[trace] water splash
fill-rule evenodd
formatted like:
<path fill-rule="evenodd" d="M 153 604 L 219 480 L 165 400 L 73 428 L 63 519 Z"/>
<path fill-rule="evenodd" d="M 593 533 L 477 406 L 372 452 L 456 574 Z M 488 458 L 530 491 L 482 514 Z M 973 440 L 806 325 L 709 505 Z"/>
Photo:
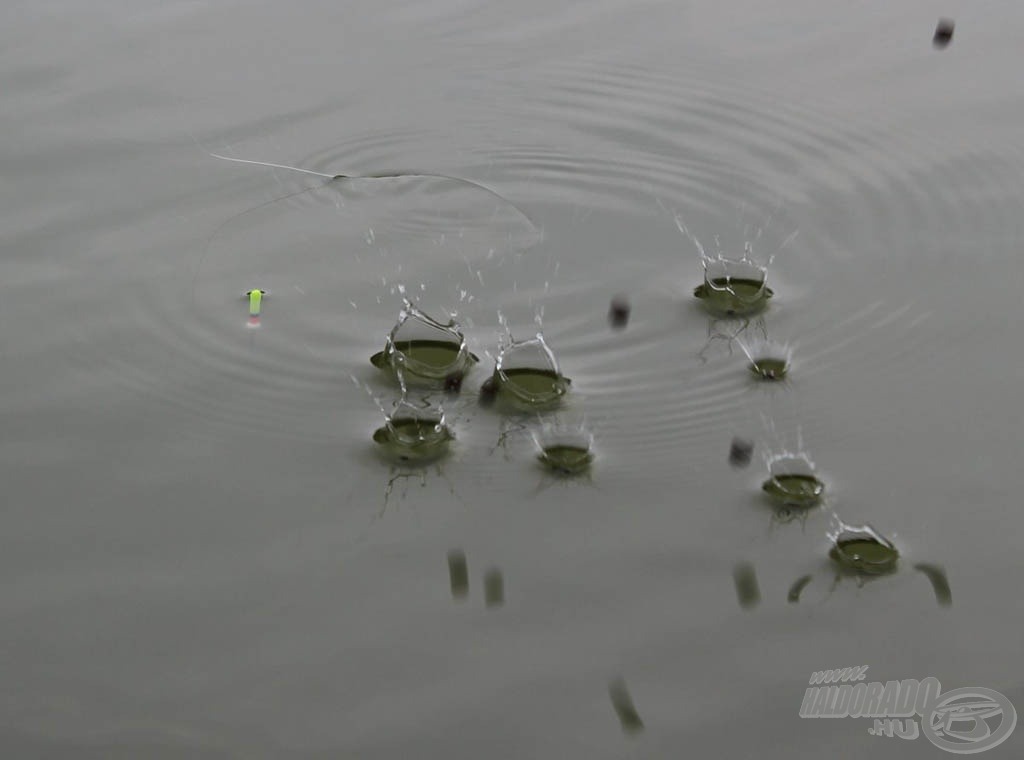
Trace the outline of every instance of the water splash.
<path fill-rule="evenodd" d="M 695 288 L 694 296 L 702 300 L 708 311 L 717 316 L 734 317 L 751 316 L 763 310 L 774 293 L 767 285 L 767 265 L 762 265 L 749 258 L 749 245 L 742 258 L 727 258 L 722 256 L 712 259 L 703 259 L 704 282 Z"/>
<path fill-rule="evenodd" d="M 658 205 L 672 217 L 676 227 L 694 246 L 703 261 L 710 261 L 733 255 L 735 251 L 743 250 L 745 258 L 753 258 L 755 245 L 759 250 L 771 252 L 766 256 L 758 256 L 764 260 L 766 268 L 770 267 L 777 255 L 786 248 L 798 237 L 799 229 L 795 222 L 784 213 L 781 198 L 770 211 L 760 213 L 750 205 L 744 203 L 736 212 L 738 219 L 726 227 L 726 245 L 722 244 L 722 233 L 716 233 L 710 238 L 714 244 L 714 253 L 709 254 L 699 238 L 689 228 L 678 211 L 669 209 L 662 200 L 658 199 Z"/>
<path fill-rule="evenodd" d="M 450 443 L 455 436 L 447 425 L 443 408 L 428 403 L 421 406 L 413 405 L 403 398 L 395 404 L 394 410 L 385 416 L 385 425 L 374 432 L 373 439 L 381 448 L 382 453 L 397 462 L 422 464 L 436 460 L 448 453 Z"/>
<path fill-rule="evenodd" d="M 893 542 L 867 524 L 856 526 L 845 524 L 836 515 L 832 527 L 827 534 L 832 545 L 829 554 L 830 558 L 844 570 L 861 575 L 882 575 L 890 573 L 896 569 L 899 558 L 899 552 Z"/>
<path fill-rule="evenodd" d="M 538 460 L 551 471 L 568 476 L 577 475 L 588 471 L 594 459 L 594 437 L 584 419 L 572 420 L 563 418 L 544 421 L 530 433 L 538 452 Z"/>
<path fill-rule="evenodd" d="M 498 395 L 512 405 L 527 409 L 541 409 L 556 405 L 567 392 L 571 381 L 562 374 L 554 354 L 546 343 L 541 332 L 537 332 L 534 338 L 516 342 L 508 331 L 508 343 L 504 344 L 496 360 L 492 381 Z"/>
<path fill-rule="evenodd" d="M 707 327 L 707 340 L 698 355 L 702 362 L 708 362 L 712 349 L 716 344 L 724 343 L 729 356 L 733 356 L 733 344 L 738 342 L 740 338 L 752 328 L 759 332 L 763 339 L 767 341 L 767 327 L 762 314 L 753 318 L 729 319 L 725 320 L 721 317 L 709 316 Z"/>
<path fill-rule="evenodd" d="M 453 378 L 461 378 L 457 384 L 461 388 L 461 379 L 479 359 L 469 352 L 465 336 L 454 316 L 450 316 L 447 322 L 441 322 L 420 311 L 407 298 L 403 298 L 403 306 L 397 322 L 387 337 L 385 349 L 371 357 L 371 363 L 378 368 L 390 370 L 404 389 L 411 386 L 453 389 Z"/>
<path fill-rule="evenodd" d="M 820 504 L 825 494 L 825 484 L 818 476 L 816 466 L 808 453 L 804 450 L 802 433 L 798 428 L 796 452 L 787 449 L 765 452 L 764 457 L 769 477 L 762 485 L 762 489 L 778 506 L 798 508 L 805 511 Z M 775 434 L 774 424 L 763 418 L 770 431 Z"/>
<path fill-rule="evenodd" d="M 736 342 L 750 361 L 749 369 L 759 379 L 771 381 L 779 381 L 785 379 L 791 367 L 793 351 L 792 345 L 788 343 L 762 339 L 754 339 L 748 344 L 741 338 L 737 338 Z"/>
<path fill-rule="evenodd" d="M 352 373 L 349 376 L 355 386 L 366 393 L 383 416 L 387 419 L 389 413 L 385 408 L 380 398 L 371 387 L 362 381 Z"/>
<path fill-rule="evenodd" d="M 715 316 L 736 317 L 751 316 L 762 311 L 774 293 L 767 283 L 768 270 L 777 254 L 797 237 L 798 230 L 794 229 L 767 257 L 755 257 L 754 250 L 755 244 L 763 248 L 773 249 L 771 243 L 763 235 L 780 209 L 759 224 L 747 223 L 742 225 L 742 243 L 736 241 L 723 248 L 719 235 L 713 235 L 714 253 L 710 254 L 696 235 L 691 232 L 678 213 L 672 215 L 677 228 L 694 246 L 699 254 L 704 274 L 704 282 L 694 289 L 694 296 L 702 300 L 706 309 Z"/>

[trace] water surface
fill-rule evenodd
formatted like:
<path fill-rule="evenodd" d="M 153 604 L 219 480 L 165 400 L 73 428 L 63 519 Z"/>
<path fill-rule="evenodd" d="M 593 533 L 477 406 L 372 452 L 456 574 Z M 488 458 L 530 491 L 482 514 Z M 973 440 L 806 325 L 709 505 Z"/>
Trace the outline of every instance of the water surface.
<path fill-rule="evenodd" d="M 274 4 L 10 3 L 0 16 L 1 144 L 0 415 L 5 505 L 0 545 L 0 746 L 8 757 L 300 758 L 760 756 L 935 757 L 931 744 L 869 737 L 867 720 L 803 721 L 797 711 L 812 671 L 868 664 L 870 680 L 939 677 L 945 689 L 976 685 L 999 690 L 1024 710 L 1019 641 L 1019 415 L 1024 86 L 1018 72 L 1024 15 L 1017 3 L 762 3 L 357 2 Z M 394 483 L 371 438 L 384 419 L 365 388 L 389 405 L 397 393 L 372 366 L 406 296 L 434 315 L 457 311 L 479 363 L 445 412 L 457 438 L 447 461 Z M 506 331 L 523 340 L 542 329 L 572 387 L 565 403 L 596 435 L 590 479 L 553 479 L 539 467 L 530 433 L 474 401 Z M 710 251 L 767 258 L 773 298 L 756 331 L 795 347 L 786 383 L 758 383 L 740 346 L 718 338 L 739 325 L 711 323 L 691 294 L 702 278 L 699 254 L 677 220 Z M 801 521 L 779 522 L 762 496 L 763 456 L 794 446 L 798 431 L 828 488 L 827 506 Z M 863 585 L 832 582 L 827 531 L 832 511 L 851 524 L 871 523 L 898 545 L 901 571 Z M 290 165 L 329 175 L 416 174 L 346 181 L 214 159 L 209 153 Z M 940 607 L 917 562 L 944 566 L 953 604 Z M 738 563 L 756 573 L 760 602 L 738 604 L 732 572 Z M 453 599 L 447 557 L 464 551 L 469 591 Z M 633 306 L 627 329 L 609 328 L 608 301 L 623 293 Z M 729 467 L 733 436 L 757 442 L 752 466 Z M 259 329 L 249 327 L 245 291 L 266 288 Z M 930 45 L 939 14 L 957 19 L 948 49 Z M 626 684 L 636 732 L 616 716 Z M 805 573 L 814 577 L 793 606 L 786 590 Z M 1019 755 L 1020 732 L 986 757 Z"/>

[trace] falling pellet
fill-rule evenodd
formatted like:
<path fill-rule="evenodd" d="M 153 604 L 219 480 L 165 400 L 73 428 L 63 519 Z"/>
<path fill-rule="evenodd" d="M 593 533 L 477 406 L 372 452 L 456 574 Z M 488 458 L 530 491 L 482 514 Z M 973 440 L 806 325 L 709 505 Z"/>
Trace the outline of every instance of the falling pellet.
<path fill-rule="evenodd" d="M 627 326 L 629 320 L 631 309 L 629 302 L 624 295 L 618 295 L 612 299 L 609 311 L 609 321 L 612 327 L 616 329 L 621 329 Z"/>
<path fill-rule="evenodd" d="M 935 47 L 941 49 L 947 47 L 951 41 L 954 30 L 954 23 L 952 19 L 942 18 L 938 22 L 933 39 L 933 43 Z"/>
<path fill-rule="evenodd" d="M 729 461 L 730 465 L 736 468 L 743 468 L 749 465 L 751 460 L 754 447 L 754 442 L 736 437 L 734 437 L 731 443 L 729 455 Z"/>

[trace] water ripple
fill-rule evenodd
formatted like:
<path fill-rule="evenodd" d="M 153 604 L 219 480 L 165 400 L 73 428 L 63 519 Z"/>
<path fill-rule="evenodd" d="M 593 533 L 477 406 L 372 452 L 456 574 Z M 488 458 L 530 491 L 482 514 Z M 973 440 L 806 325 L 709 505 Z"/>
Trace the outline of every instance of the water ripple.
<path fill-rule="evenodd" d="M 1012 198 L 1019 194 L 1021 155 L 953 145 L 821 108 L 791 103 L 703 68 L 685 72 L 580 60 L 548 66 L 542 85 L 525 88 L 516 71 L 494 82 L 492 99 L 470 102 L 463 118 L 470 132 L 497 130 L 508 138 L 447 146 L 433 166 L 416 153 L 416 142 L 444 143 L 443 136 L 397 124 L 393 129 L 352 136 L 289 161 L 320 174 L 417 174 L 373 179 L 333 180 L 253 167 L 253 183 L 270 174 L 285 198 L 231 218 L 215 232 L 194 267 L 193 307 L 187 319 L 152 326 L 197 369 L 234 384 L 245 403 L 203 396 L 183 386 L 176 403 L 264 429 L 326 435 L 328 430 L 294 415 L 312 399 L 336 403 L 353 393 L 340 379 L 361 367 L 394 321 L 401 294 L 411 294 L 466 318 L 474 351 L 491 349 L 500 308 L 518 334 L 531 330 L 537 314 L 575 387 L 573 403 L 609 421 L 633 459 L 670 465 L 678 452 L 709 451 L 767 397 L 752 388 L 738 350 L 704 364 L 699 355 L 710 328 L 689 294 L 702 275 L 696 248 L 677 230 L 677 217 L 708 249 L 736 255 L 748 241 L 763 260 L 775 255 L 769 276 L 778 294 L 764 318 L 767 331 L 798 342 L 794 380 L 812 400 L 823 383 L 895 383 L 955 361 L 944 346 L 979 337 L 955 297 L 958 279 L 999 264 L 1009 228 L 1020 229 Z M 611 292 L 627 291 L 637 309 L 627 332 L 610 332 L 605 316 Z M 247 332 L 241 293 L 254 286 L 269 290 L 261 330 Z M 894 250 L 909 240 L 918 240 L 918 251 Z"/>

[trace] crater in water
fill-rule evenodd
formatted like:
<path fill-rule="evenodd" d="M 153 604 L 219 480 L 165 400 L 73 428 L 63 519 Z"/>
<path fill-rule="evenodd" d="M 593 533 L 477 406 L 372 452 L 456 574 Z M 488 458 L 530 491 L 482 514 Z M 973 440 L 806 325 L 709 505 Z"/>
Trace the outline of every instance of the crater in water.
<path fill-rule="evenodd" d="M 770 477 L 762 484 L 763 491 L 779 506 L 788 507 L 809 508 L 819 505 L 825 493 L 825 484 L 817 476 L 814 465 L 807 455 L 801 453 L 795 454 L 786 453 L 770 457 L 768 465 Z"/>
<path fill-rule="evenodd" d="M 593 446 L 594 436 L 582 422 L 547 421 L 531 433 L 538 452 L 538 459 L 546 468 L 555 473 L 568 476 L 578 475 L 588 471 L 594 459 Z"/>
<path fill-rule="evenodd" d="M 864 575 L 884 575 L 896 570 L 899 558 L 899 553 L 894 544 L 869 525 L 855 526 L 846 525 L 840 521 L 835 530 L 828 534 L 832 544 L 828 555 L 841 569 Z"/>
<path fill-rule="evenodd" d="M 425 464 L 443 458 L 448 452 L 454 435 L 446 423 L 443 410 L 429 405 L 419 408 L 402 399 L 386 418 L 384 426 L 374 432 L 373 439 L 385 456 L 394 462 L 405 464 Z"/>
<path fill-rule="evenodd" d="M 790 370 L 793 350 L 789 344 L 765 339 L 756 339 L 748 345 L 742 338 L 737 338 L 737 342 L 750 362 L 748 368 L 756 378 L 768 381 L 780 381 L 785 379 Z"/>
<path fill-rule="evenodd" d="M 745 317 L 755 315 L 763 311 L 774 292 L 767 286 L 767 268 L 745 257 L 739 259 L 719 258 L 704 260 L 704 282 L 694 289 L 694 296 L 701 299 L 706 309 L 715 316 L 730 317 Z"/>
<path fill-rule="evenodd" d="M 543 335 L 538 332 L 534 338 L 522 341 L 512 341 L 500 350 L 492 377 L 482 390 L 483 395 L 493 393 L 511 408 L 522 410 L 540 410 L 556 406 L 568 391 L 571 381 L 562 375 L 555 356 L 544 340 Z"/>
<path fill-rule="evenodd" d="M 461 380 L 479 359 L 468 350 L 465 337 L 459 324 L 452 318 L 443 323 L 428 316 L 406 300 L 397 323 L 388 335 L 385 349 L 371 357 L 370 361 L 377 368 L 392 372 L 404 387 L 418 387 L 441 388 L 456 392 L 461 388 Z"/>
<path fill-rule="evenodd" d="M 704 273 L 703 282 L 694 289 L 693 295 L 701 300 L 706 310 L 715 317 L 750 317 L 763 312 L 774 293 L 768 285 L 768 269 L 774 258 L 775 252 L 762 264 L 753 257 L 753 241 L 760 241 L 763 233 L 772 224 L 770 217 L 754 229 L 750 224 L 743 225 L 743 242 L 733 241 L 723 248 L 721 239 L 716 234 L 714 241 L 717 250 L 713 256 L 708 254 L 705 247 L 676 214 L 675 219 L 677 227 L 693 244 L 699 253 Z M 796 237 L 795 229 L 778 247 L 779 251 Z"/>

